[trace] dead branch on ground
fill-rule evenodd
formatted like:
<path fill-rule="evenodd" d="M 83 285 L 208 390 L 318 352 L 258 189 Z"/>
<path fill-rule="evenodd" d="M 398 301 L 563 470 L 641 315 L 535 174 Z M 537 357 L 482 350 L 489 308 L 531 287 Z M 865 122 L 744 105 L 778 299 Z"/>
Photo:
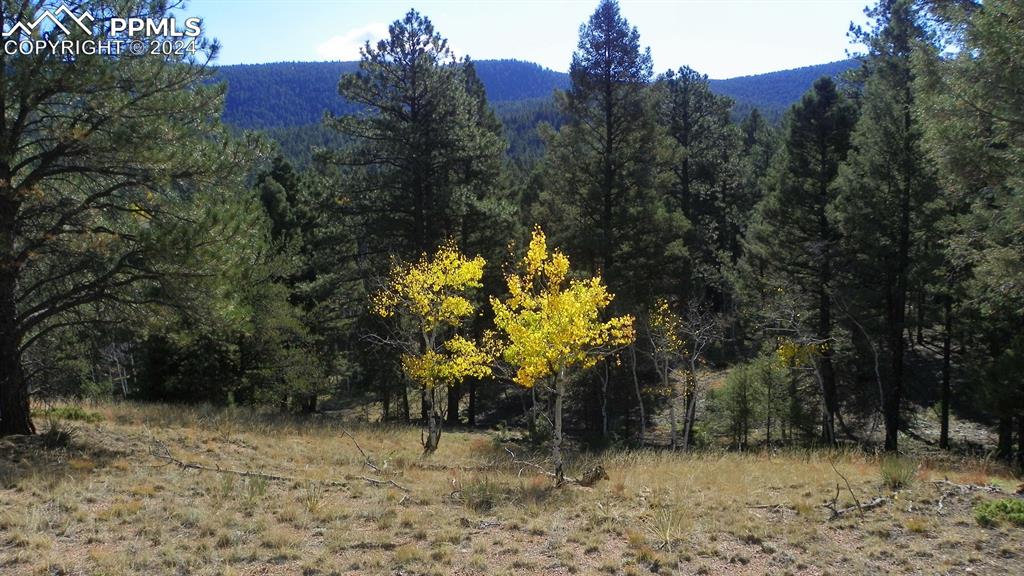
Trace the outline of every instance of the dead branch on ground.
<path fill-rule="evenodd" d="M 217 466 L 208 466 L 192 462 L 184 461 L 173 456 L 167 446 L 158 441 L 154 441 L 155 445 L 151 451 L 152 456 L 165 462 L 162 466 L 174 465 L 183 470 L 195 470 L 253 478 L 259 478 L 270 481 L 276 481 L 298 483 L 318 482 L 326 486 L 341 487 L 348 487 L 347 482 L 328 480 L 320 481 L 307 478 L 270 474 L 248 470 L 239 470 Z M 410 490 L 390 479 L 376 479 L 364 476 L 358 476 L 346 475 L 346 480 L 359 479 L 375 486 L 389 485 L 408 493 Z"/>

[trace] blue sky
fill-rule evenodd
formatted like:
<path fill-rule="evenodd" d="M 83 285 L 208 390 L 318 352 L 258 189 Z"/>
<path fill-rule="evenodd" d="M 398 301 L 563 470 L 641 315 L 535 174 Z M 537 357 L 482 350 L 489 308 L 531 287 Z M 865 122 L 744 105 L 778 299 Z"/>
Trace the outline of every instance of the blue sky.
<path fill-rule="evenodd" d="M 186 12 L 203 17 L 205 35 L 219 39 L 223 45 L 218 64 L 256 63 L 280 61 L 356 60 L 363 41 L 386 35 L 388 23 L 400 18 L 412 6 L 429 17 L 459 55 L 468 55 L 475 59 L 513 58 L 535 62 L 555 70 L 566 71 L 577 42 L 579 25 L 594 11 L 598 1 L 512 0 L 473 1 L 463 0 L 376 0 L 192 0 Z M 726 78 L 840 60 L 851 47 L 846 32 L 851 21 L 864 22 L 863 9 L 868 0 L 620 0 L 622 14 L 640 31 L 642 45 L 651 46 L 656 72 L 688 65 L 714 78 Z"/>

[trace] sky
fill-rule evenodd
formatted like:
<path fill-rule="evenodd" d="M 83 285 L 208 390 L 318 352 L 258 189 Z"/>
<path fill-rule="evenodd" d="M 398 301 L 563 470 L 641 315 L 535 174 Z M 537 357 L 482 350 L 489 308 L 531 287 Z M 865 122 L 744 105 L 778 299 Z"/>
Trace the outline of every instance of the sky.
<path fill-rule="evenodd" d="M 579 26 L 594 12 L 598 0 L 400 0 L 191 0 L 185 12 L 202 17 L 204 35 L 219 39 L 222 45 L 218 65 L 288 61 L 358 60 L 359 46 L 387 35 L 387 25 L 414 7 L 429 18 L 459 56 L 467 55 L 477 60 L 507 58 L 530 61 L 557 71 L 566 71 L 577 43 Z M 864 23 L 863 9 L 868 0 L 620 0 L 621 14 L 640 31 L 641 46 L 650 46 L 656 73 L 686 65 L 714 78 L 728 78 L 842 60 L 852 47 L 846 33 L 851 22 Z"/>

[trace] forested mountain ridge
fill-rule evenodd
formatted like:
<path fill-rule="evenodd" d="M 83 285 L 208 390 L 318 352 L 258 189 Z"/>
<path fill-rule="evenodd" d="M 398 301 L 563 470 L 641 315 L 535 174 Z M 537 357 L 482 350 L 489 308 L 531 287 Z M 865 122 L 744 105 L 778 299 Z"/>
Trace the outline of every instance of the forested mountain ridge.
<path fill-rule="evenodd" d="M 762 99 L 763 110 L 718 92 L 698 69 L 655 70 L 652 52 L 614 0 L 601 0 L 580 27 L 565 89 L 555 94 L 560 75 L 529 64 L 458 62 L 429 17 L 412 8 L 388 25 L 388 37 L 364 50 L 356 73 L 314 64 L 242 67 L 225 72 L 242 114 L 223 123 L 226 85 L 211 77 L 217 43 L 198 37 L 194 51 L 60 52 L 52 47 L 84 44 L 78 14 L 141 14 L 162 23 L 180 10 L 175 2 L 87 0 L 7 0 L 2 26 L 35 48 L 5 55 L 0 157 L 0 478 L 4 573 L 175 573 L 190 565 L 237 572 L 272 565 L 285 574 L 341 565 L 349 572 L 642 573 L 763 573 L 766 566 L 819 573 L 952 572 L 1017 573 L 1024 548 L 1024 284 L 1024 3 L 1019 0 L 879 0 L 849 32 L 864 65 L 834 80 L 844 64 L 772 74 L 760 88 L 741 78 L 725 88 Z M 256 12 L 270 25 L 283 21 L 269 6 Z M 47 47 L 32 44 L 45 15 Z M 789 89 L 814 79 L 797 102 Z"/>
<path fill-rule="evenodd" d="M 340 77 L 357 69 L 358 62 L 284 62 L 280 63 L 232 65 L 218 68 L 214 79 L 229 83 L 223 117 L 226 124 L 247 129 L 260 129 L 299 126 L 319 122 L 326 110 L 339 115 L 351 109 L 338 95 L 337 87 Z M 565 89 L 568 85 L 568 75 L 543 68 L 536 64 L 514 60 L 481 60 L 473 63 L 491 103 L 549 98 L 554 89 Z"/>
<path fill-rule="evenodd" d="M 837 78 L 847 71 L 859 66 L 859 62 L 853 58 L 845 60 L 755 75 L 744 76 L 727 79 L 710 79 L 710 86 L 713 92 L 733 99 L 739 108 L 757 108 L 770 117 L 781 118 L 781 114 L 804 95 L 818 78 L 825 76 Z"/>
<path fill-rule="evenodd" d="M 350 108 L 337 94 L 339 76 L 356 70 L 357 62 L 283 62 L 279 63 L 222 66 L 217 69 L 215 79 L 227 81 L 228 89 L 223 117 L 226 124 L 247 129 L 283 128 L 319 123 L 325 110 L 341 114 Z M 763 74 L 710 81 L 713 92 L 734 98 L 738 109 L 758 108 L 770 118 L 777 118 L 805 92 L 822 75 L 836 76 L 858 64 L 854 59 Z M 530 100 L 534 104 L 549 98 L 554 90 L 567 88 L 569 84 L 568 74 L 547 69 L 533 63 L 508 59 L 475 61 L 474 65 L 492 104 Z"/>

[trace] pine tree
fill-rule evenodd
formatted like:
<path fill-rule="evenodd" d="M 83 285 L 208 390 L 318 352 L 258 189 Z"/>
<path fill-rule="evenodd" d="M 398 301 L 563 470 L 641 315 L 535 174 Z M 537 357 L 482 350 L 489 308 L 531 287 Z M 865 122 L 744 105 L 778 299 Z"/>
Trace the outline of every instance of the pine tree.
<path fill-rule="evenodd" d="M 30 54 L 0 54 L 3 84 L 0 100 L 4 110 L 0 121 L 0 434 L 33 433 L 29 404 L 29 381 L 23 369 L 23 357 L 34 343 L 52 331 L 93 321 L 97 305 L 140 306 L 154 301 L 140 286 L 152 286 L 171 274 L 184 272 L 179 266 L 201 247 L 191 242 L 203 233 L 155 236 L 164 224 L 178 228 L 187 221 L 211 223 L 199 211 L 197 189 L 239 189 L 249 153 L 230 143 L 218 120 L 224 87 L 210 84 L 206 64 L 217 48 L 200 40 L 197 54 L 180 56 L 79 55 L 72 59 L 45 50 Z M 163 2 L 120 2 L 114 15 L 109 2 L 80 2 L 97 20 L 123 13 L 145 13 L 153 18 L 170 17 Z M 3 17 L 57 8 L 60 2 L 4 2 Z M 83 33 L 75 29 L 67 36 L 60 28 L 50 31 L 50 41 L 75 40 Z M 156 250 L 164 257 L 177 256 L 158 263 L 153 255 Z M 102 31 L 94 39 L 105 41 Z"/>
<path fill-rule="evenodd" d="M 721 300 L 727 290 L 724 275 L 725 269 L 738 252 L 736 228 L 747 214 L 734 214 L 739 184 L 735 161 L 740 147 L 737 127 L 730 121 L 731 99 L 713 94 L 707 77 L 688 67 L 682 67 L 677 71 L 670 71 L 658 78 L 662 97 L 658 121 L 667 133 L 669 145 L 662 169 L 668 182 L 666 186 L 672 205 L 692 226 L 686 239 L 692 269 L 683 282 L 690 293 L 683 296 L 704 295 Z"/>
<path fill-rule="evenodd" d="M 360 105 L 361 111 L 328 119 L 328 124 L 337 130 L 349 144 L 326 156 L 339 170 L 340 186 L 347 192 L 345 212 L 358 228 L 361 273 L 378 276 L 387 264 L 386 253 L 409 260 L 433 251 L 445 238 L 454 238 L 463 248 L 494 257 L 505 243 L 490 232 L 507 227 L 514 220 L 512 206 L 502 189 L 502 155 L 506 145 L 501 125 L 488 105 L 484 89 L 469 58 L 458 60 L 428 18 L 411 9 L 404 18 L 391 24 L 388 38 L 362 48 L 358 71 L 341 77 L 339 92 L 348 102 Z M 459 388 L 449 388 L 450 420 L 458 421 Z"/>
<path fill-rule="evenodd" d="M 983 409 L 999 420 L 999 452 L 1008 458 L 1014 417 L 1018 420 L 1018 458 L 1024 460 L 1024 381 L 1020 378 L 1024 344 L 1019 336 L 1024 329 L 1024 251 L 1024 144 L 1024 69 L 1019 38 L 1024 27 L 1024 4 L 1005 0 L 993 0 L 982 3 L 938 5 L 934 14 L 953 33 L 958 50 L 955 56 L 941 59 L 935 50 L 919 50 L 915 63 L 916 113 L 923 127 L 925 147 L 937 166 L 948 214 L 945 220 L 947 282 L 942 401 L 944 439 L 948 445 L 950 314 L 963 315 L 957 334 L 968 351 L 966 358 L 974 395 L 981 397 Z"/>
<path fill-rule="evenodd" d="M 850 149 L 850 139 L 856 119 L 854 107 L 838 92 L 834 82 L 827 77 L 818 80 L 798 105 L 792 107 L 784 132 L 784 141 L 775 165 L 774 179 L 767 195 L 758 206 L 754 225 L 747 238 L 747 266 L 763 277 L 761 293 L 787 292 L 803 312 L 807 332 L 814 341 L 825 346 L 817 365 L 824 404 L 823 438 L 830 443 L 835 443 L 835 419 L 839 412 L 839 402 L 832 358 L 834 319 L 833 283 L 836 273 L 839 233 L 831 211 L 838 193 L 835 183 L 841 163 L 845 160 Z"/>
<path fill-rule="evenodd" d="M 342 171 L 352 204 L 349 210 L 360 219 L 368 240 L 367 252 L 373 254 L 384 250 L 409 259 L 433 250 L 447 236 L 457 237 L 460 224 L 478 194 L 493 191 L 492 183 L 498 180 L 504 143 L 499 124 L 487 107 L 484 92 L 468 60 L 458 61 L 428 18 L 411 9 L 403 19 L 390 24 L 388 38 L 362 48 L 358 72 L 343 76 L 338 87 L 342 97 L 362 108 L 359 112 L 327 119 L 351 144 L 328 156 Z"/>
<path fill-rule="evenodd" d="M 851 271 L 843 291 L 862 318 L 879 318 L 881 322 L 863 322 L 869 333 L 878 335 L 886 365 L 882 375 L 882 410 L 885 423 L 885 449 L 897 450 L 905 383 L 905 359 L 908 298 L 916 266 L 920 265 L 921 239 L 932 220 L 926 211 L 938 192 L 933 170 L 923 153 L 921 125 L 913 116 L 914 99 L 911 57 L 915 42 L 930 41 L 911 0 L 882 0 L 867 14 L 875 21 L 872 31 L 854 31 L 869 50 L 865 60 L 866 79 L 861 100 L 862 115 L 853 136 L 854 149 L 843 169 L 841 192 L 836 206 Z"/>
<path fill-rule="evenodd" d="M 579 43 L 570 67 L 571 86 L 559 101 L 569 121 L 551 139 L 544 167 L 548 190 L 544 199 L 548 228 L 575 260 L 592 272 L 600 271 L 623 305 L 642 300 L 652 301 L 659 288 L 668 284 L 673 272 L 686 260 L 680 236 L 686 224 L 672 214 L 654 192 L 659 139 L 653 117 L 652 98 L 648 87 L 653 73 L 649 49 L 641 49 L 638 30 L 622 17 L 615 0 L 603 0 L 580 32 Z"/>

